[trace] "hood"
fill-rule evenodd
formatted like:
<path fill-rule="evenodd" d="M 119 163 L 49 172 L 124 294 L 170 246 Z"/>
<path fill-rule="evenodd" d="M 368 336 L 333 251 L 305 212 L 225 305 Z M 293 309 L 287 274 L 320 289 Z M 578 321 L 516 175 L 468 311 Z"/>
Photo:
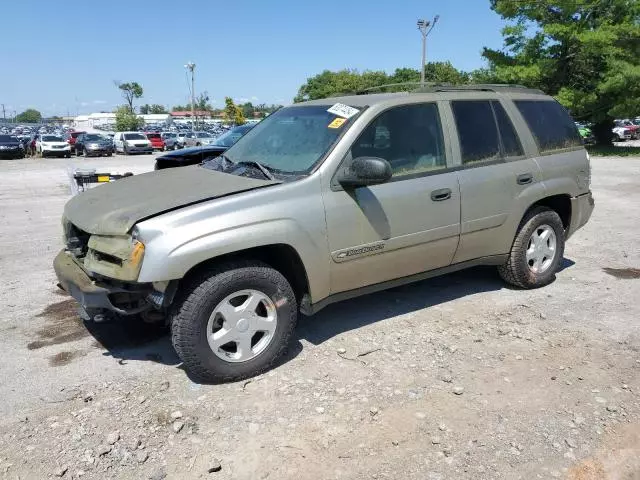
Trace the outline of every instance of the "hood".
<path fill-rule="evenodd" d="M 91 234 L 112 235 L 125 235 L 137 222 L 168 211 L 216 198 L 277 184 L 278 182 L 237 176 L 206 169 L 196 166 L 161 170 L 125 178 L 90 189 L 72 198 L 65 206 L 64 215 L 69 221 L 82 230 Z"/>

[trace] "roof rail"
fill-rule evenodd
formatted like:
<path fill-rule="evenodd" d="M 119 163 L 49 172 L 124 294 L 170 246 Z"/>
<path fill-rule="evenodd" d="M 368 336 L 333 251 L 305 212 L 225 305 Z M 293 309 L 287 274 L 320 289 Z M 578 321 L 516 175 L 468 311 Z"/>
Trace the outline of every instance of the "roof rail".
<path fill-rule="evenodd" d="M 410 86 L 414 87 L 423 85 L 419 82 L 401 82 L 399 83 L 394 83 L 386 84 L 375 86 L 360 90 L 355 93 L 358 95 L 363 95 L 368 93 L 372 91 L 379 90 L 385 88 L 391 87 Z"/>
<path fill-rule="evenodd" d="M 443 84 L 429 84 L 412 91 L 412 93 L 426 93 L 435 92 L 458 91 L 475 91 L 508 92 L 517 92 L 526 93 L 545 94 L 541 90 L 529 88 L 525 86 L 514 84 L 456 84 L 458 85 L 442 83 Z"/>

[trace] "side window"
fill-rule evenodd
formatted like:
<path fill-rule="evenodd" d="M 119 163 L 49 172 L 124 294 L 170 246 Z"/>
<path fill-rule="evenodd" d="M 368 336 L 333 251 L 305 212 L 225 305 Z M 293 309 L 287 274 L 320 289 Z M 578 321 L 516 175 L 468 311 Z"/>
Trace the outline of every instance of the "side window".
<path fill-rule="evenodd" d="M 526 100 L 519 100 L 514 102 L 528 125 L 537 143 L 541 153 L 561 149 L 578 146 L 582 146 L 582 141 L 578 131 L 573 121 L 564 108 L 558 103 L 554 101 Z"/>
<path fill-rule="evenodd" d="M 455 119 L 460 143 L 462 159 L 463 164 L 495 160 L 499 158 L 500 152 L 498 133 L 491 103 L 490 101 L 452 101 L 451 105 Z"/>
<path fill-rule="evenodd" d="M 512 157 L 525 155 L 520 141 L 513 125 L 502 105 L 497 101 L 493 101 L 492 103 L 502 143 L 503 151 L 503 155 L 506 157 Z"/>
<path fill-rule="evenodd" d="M 438 108 L 435 103 L 426 103 L 398 107 L 385 111 L 368 126 L 352 146 L 351 153 L 353 158 L 367 156 L 385 158 L 391 165 L 394 178 L 446 168 L 446 160 L 442 130 Z"/>

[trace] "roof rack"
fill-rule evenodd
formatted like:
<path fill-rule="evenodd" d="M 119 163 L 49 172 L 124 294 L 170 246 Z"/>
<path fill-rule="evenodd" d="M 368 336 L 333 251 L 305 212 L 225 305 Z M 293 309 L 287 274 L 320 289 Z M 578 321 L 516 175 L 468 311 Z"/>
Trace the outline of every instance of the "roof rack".
<path fill-rule="evenodd" d="M 357 95 L 364 95 L 376 91 L 391 87 L 418 87 L 413 89 L 399 90 L 412 93 L 425 93 L 455 91 L 480 91 L 503 92 L 515 92 L 526 93 L 545 94 L 540 89 L 532 89 L 525 86 L 514 84 L 461 84 L 439 83 L 402 82 L 381 85 L 367 88 L 356 92 Z"/>
<path fill-rule="evenodd" d="M 523 85 L 511 84 L 458 84 L 458 85 L 442 83 L 443 84 L 430 84 L 422 86 L 411 93 L 427 93 L 434 92 L 457 91 L 480 91 L 503 92 L 515 92 L 528 93 L 545 94 L 541 90 L 529 88 Z"/>

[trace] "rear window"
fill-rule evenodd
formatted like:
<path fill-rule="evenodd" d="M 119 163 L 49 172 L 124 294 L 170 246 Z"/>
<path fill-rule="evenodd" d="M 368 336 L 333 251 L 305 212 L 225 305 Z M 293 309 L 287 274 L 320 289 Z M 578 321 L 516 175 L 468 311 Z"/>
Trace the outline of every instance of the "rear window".
<path fill-rule="evenodd" d="M 6 135 L 0 135 L 0 142 L 14 142 L 18 141 L 17 137 Z"/>
<path fill-rule="evenodd" d="M 161 138 L 161 135 L 157 133 L 149 133 L 148 135 L 147 133 L 147 138 L 152 139 L 157 139 Z"/>
<path fill-rule="evenodd" d="M 522 100 L 513 101 L 527 123 L 537 143 L 541 153 L 573 147 L 582 146 L 582 139 L 573 121 L 567 112 L 558 102 L 552 101 Z"/>
<path fill-rule="evenodd" d="M 74 132 L 70 133 L 71 137 L 75 139 L 80 135 L 86 132 Z"/>

